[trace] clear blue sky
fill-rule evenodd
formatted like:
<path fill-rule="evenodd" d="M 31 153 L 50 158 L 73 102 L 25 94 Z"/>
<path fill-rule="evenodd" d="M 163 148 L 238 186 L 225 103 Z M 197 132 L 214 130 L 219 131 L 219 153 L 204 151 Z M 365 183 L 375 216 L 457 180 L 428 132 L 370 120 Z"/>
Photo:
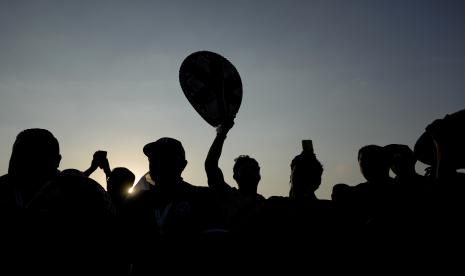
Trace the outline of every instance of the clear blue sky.
<path fill-rule="evenodd" d="M 196 185 L 207 185 L 203 162 L 216 131 L 197 114 L 184 97 L 178 81 L 179 66 L 186 55 L 199 50 L 210 50 L 222 54 L 234 64 L 241 75 L 244 88 L 243 102 L 225 146 L 220 164 L 229 183 L 235 185 L 232 176 L 233 159 L 240 154 L 249 154 L 258 160 L 262 169 L 262 180 L 258 191 L 266 196 L 287 194 L 289 189 L 290 159 L 300 152 L 300 139 L 312 139 L 317 154 L 324 166 L 323 182 L 317 194 L 322 198 L 329 198 L 332 186 L 337 183 L 356 184 L 363 181 L 356 159 L 358 149 L 363 145 L 401 143 L 413 146 L 426 125 L 434 119 L 465 108 L 465 1 L 344 1 L 241 1 L 8 1 L 0 0 L 0 174 L 6 173 L 12 144 L 17 133 L 25 128 L 38 127 L 50 129 L 59 140 L 63 158 L 60 169 L 70 168 L 87 169 L 94 150 L 107 149 L 111 167 L 126 166 L 140 176 L 149 168 L 141 149 L 145 144 L 164 136 L 177 137 L 184 145 L 189 163 L 183 175 L 186 180 Z M 103 175 L 100 171 L 93 176 L 104 185 Z"/>

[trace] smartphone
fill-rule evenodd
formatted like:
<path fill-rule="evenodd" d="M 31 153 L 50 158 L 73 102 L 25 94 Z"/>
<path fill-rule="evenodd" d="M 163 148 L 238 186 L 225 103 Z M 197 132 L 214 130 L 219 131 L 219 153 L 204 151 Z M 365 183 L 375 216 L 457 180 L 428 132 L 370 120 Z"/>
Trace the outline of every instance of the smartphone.
<path fill-rule="evenodd" d="M 304 152 L 313 153 L 314 153 L 313 145 L 312 140 L 302 140 L 302 148 Z"/>
<path fill-rule="evenodd" d="M 107 157 L 107 153 L 106 151 L 102 151 L 98 150 L 100 151 L 95 152 L 93 157 L 97 162 L 98 164 L 102 164 L 102 163 Z"/>
<path fill-rule="evenodd" d="M 100 159 L 103 159 L 107 157 L 107 152 L 105 151 L 98 150 L 100 151 L 95 152 L 95 156 Z"/>

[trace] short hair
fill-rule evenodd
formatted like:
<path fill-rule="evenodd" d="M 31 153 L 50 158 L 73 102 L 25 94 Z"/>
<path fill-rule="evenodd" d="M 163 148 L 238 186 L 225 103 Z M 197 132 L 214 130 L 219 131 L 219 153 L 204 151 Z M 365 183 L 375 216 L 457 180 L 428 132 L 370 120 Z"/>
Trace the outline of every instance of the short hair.
<path fill-rule="evenodd" d="M 233 172 L 235 176 L 238 172 L 240 167 L 247 163 L 252 164 L 260 168 L 258 162 L 253 158 L 247 155 L 241 155 L 234 159 L 235 163 L 233 167 Z"/>
<path fill-rule="evenodd" d="M 59 155 L 59 145 L 58 141 L 54 135 L 49 131 L 45 129 L 35 128 L 22 130 L 17 136 L 13 146 L 13 151 L 21 150 L 46 152 L 52 154 Z"/>
<path fill-rule="evenodd" d="M 323 171 L 323 167 L 319 160 L 313 155 L 305 154 L 300 154 L 296 156 L 295 156 L 291 162 L 291 168 L 293 168 L 296 166 L 301 166 L 306 167 L 310 169 L 310 171 L 314 172 L 320 176 L 322 175 Z"/>
<path fill-rule="evenodd" d="M 109 177 L 109 181 L 112 183 L 117 182 L 130 182 L 132 186 L 135 180 L 135 175 L 129 169 L 122 167 L 117 167 L 112 170 Z"/>
<path fill-rule="evenodd" d="M 376 145 L 366 145 L 359 149 L 358 154 L 358 160 L 360 160 L 361 155 L 365 155 L 364 156 L 369 158 L 370 159 L 374 159 L 379 160 L 385 162 L 388 158 L 386 149 L 380 146 Z"/>
<path fill-rule="evenodd" d="M 59 145 L 58 141 L 51 132 L 45 129 L 35 128 L 22 130 L 17 136 L 12 148 L 12 152 L 9 163 L 8 172 L 10 174 L 14 174 L 21 171 L 27 163 L 26 160 L 28 160 L 32 157 L 37 161 L 35 165 L 41 169 L 45 166 L 50 166 L 50 161 L 56 160 L 60 159 Z M 59 162 L 52 162 L 57 164 L 53 170 L 56 170 Z M 46 161 L 48 162 L 41 162 Z"/>
<path fill-rule="evenodd" d="M 409 158 L 416 161 L 416 159 L 414 153 L 410 148 L 409 146 L 401 144 L 389 144 L 384 147 L 386 151 L 386 152 L 392 160 L 393 159 L 399 155 L 403 157 L 404 158 Z"/>

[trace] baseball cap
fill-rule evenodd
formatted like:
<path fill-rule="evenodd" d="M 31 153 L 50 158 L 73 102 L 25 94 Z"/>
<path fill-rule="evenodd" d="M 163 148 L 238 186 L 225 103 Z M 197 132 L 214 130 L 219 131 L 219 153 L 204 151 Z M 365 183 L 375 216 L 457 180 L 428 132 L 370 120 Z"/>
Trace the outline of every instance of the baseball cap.
<path fill-rule="evenodd" d="M 158 155 L 166 156 L 167 155 L 175 155 L 184 159 L 185 159 L 185 152 L 181 142 L 173 138 L 167 137 L 163 137 L 154 142 L 149 143 L 144 146 L 143 149 L 144 154 L 149 158 Z"/>

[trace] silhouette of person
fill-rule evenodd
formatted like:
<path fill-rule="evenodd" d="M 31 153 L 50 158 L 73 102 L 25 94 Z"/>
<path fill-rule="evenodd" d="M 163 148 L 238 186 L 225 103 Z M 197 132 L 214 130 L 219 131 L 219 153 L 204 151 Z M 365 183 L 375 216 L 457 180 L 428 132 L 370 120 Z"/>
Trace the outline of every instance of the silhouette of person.
<path fill-rule="evenodd" d="M 90 225 L 100 223 L 102 218 L 113 219 L 115 212 L 114 206 L 108 194 L 100 184 L 84 175 L 70 174 L 59 174 L 54 180 L 53 180 L 44 185 L 34 198 L 28 205 L 27 208 L 40 211 L 42 215 L 57 218 L 52 221 L 55 223 L 69 223 L 74 226 L 82 226 L 81 223 Z"/>
<path fill-rule="evenodd" d="M 375 145 L 367 145 L 360 149 L 358 155 L 359 166 L 362 174 L 367 181 L 354 186 L 349 186 L 345 184 L 338 184 L 333 187 L 332 199 L 340 206 L 347 209 L 354 220 L 361 224 L 374 223 L 378 218 L 383 217 L 385 213 L 390 211 L 393 188 L 393 179 L 389 176 L 390 164 L 390 160 L 386 150 L 383 147 Z"/>
<path fill-rule="evenodd" d="M 178 140 L 171 138 L 165 137 L 144 146 L 143 151 L 148 158 L 150 175 L 156 184 L 149 190 L 143 190 L 128 199 L 133 206 L 141 207 L 136 211 L 140 211 L 142 215 L 148 210 L 150 219 L 149 224 L 154 228 L 153 232 L 163 236 L 192 234 L 202 232 L 202 224 L 199 218 L 201 214 L 199 209 L 207 191 L 206 187 L 198 187 L 190 184 L 184 181 L 181 175 L 187 163 L 183 146 Z M 154 217 L 152 211 L 156 214 Z"/>
<path fill-rule="evenodd" d="M 294 157 L 291 163 L 290 188 L 289 197 L 294 206 L 292 206 L 295 212 L 297 212 L 297 223 L 302 224 L 307 224 L 309 219 L 315 218 L 317 216 L 321 216 L 321 218 L 328 218 L 328 210 L 323 210 L 330 208 L 331 201 L 317 199 L 315 193 L 321 183 L 321 179 L 323 171 L 323 167 L 316 157 L 314 153 L 302 151 L 302 153 Z M 321 227 L 320 223 L 313 223 L 312 228 Z"/>
<path fill-rule="evenodd" d="M 58 168 L 61 158 L 59 151 L 59 145 L 57 140 L 49 130 L 34 128 L 24 130 L 19 133 L 14 142 L 8 168 L 8 173 L 0 177 L 0 222 L 2 225 L 2 236 L 8 238 L 2 240 L 2 249 L 5 253 L 5 257 L 9 256 L 21 256 L 21 262 L 22 266 L 15 267 L 16 270 L 27 270 L 27 261 L 35 259 L 36 255 L 30 252 L 36 247 L 33 246 L 39 235 L 32 235 L 36 232 L 36 228 L 33 222 L 34 218 L 30 213 L 26 207 L 44 185 L 55 178 L 58 172 Z M 20 271 L 14 273 L 22 274 Z M 1 264 L 10 263 L 7 261 Z M 25 274 L 32 274 L 25 271 Z M 19 260 L 15 257 L 15 261 Z"/>
<path fill-rule="evenodd" d="M 27 248 L 28 255 L 33 253 L 40 259 L 44 249 L 47 248 L 47 259 L 59 260 L 61 256 L 66 256 L 63 261 L 52 262 L 48 261 L 42 266 L 45 271 L 60 271 L 65 272 L 71 269 L 75 272 L 84 273 L 91 271 L 107 274 L 114 270 L 115 266 L 110 260 L 114 260 L 123 253 L 116 250 L 115 238 L 115 209 L 109 196 L 102 186 L 95 181 L 83 175 L 69 174 L 60 174 L 53 180 L 44 185 L 27 207 L 28 211 L 33 215 L 33 219 L 29 236 L 31 243 Z"/>
<path fill-rule="evenodd" d="M 83 172 L 85 176 L 89 176 L 99 168 L 101 168 L 104 172 L 107 178 L 107 180 L 110 175 L 111 171 L 107 157 L 107 153 L 108 152 L 99 150 L 100 151 L 96 151 L 93 155 L 93 158 L 91 164 L 89 168 Z"/>
<path fill-rule="evenodd" d="M 436 183 L 435 188 L 437 192 L 441 192 L 444 198 L 453 198 L 464 194 L 465 174 L 456 171 L 461 168 L 465 168 L 465 145 L 463 142 L 465 137 L 461 130 L 462 126 L 465 121 L 465 110 L 463 110 L 447 115 L 441 119 L 437 119 L 427 126 L 424 134 L 417 141 L 415 147 L 415 155 L 421 161 L 427 164 L 431 165 L 431 173 Z"/>
<path fill-rule="evenodd" d="M 107 180 L 107 190 L 112 200 L 116 207 L 122 206 L 124 202 L 129 195 L 130 188 L 133 186 L 135 180 L 135 176 L 129 169 L 122 167 L 117 167 L 112 170 Z"/>
<path fill-rule="evenodd" d="M 218 164 L 227 134 L 234 124 L 233 120 L 220 125 L 216 130 L 217 134 L 210 148 L 205 161 L 205 168 L 208 180 L 208 185 L 214 192 L 220 203 L 223 215 L 226 221 L 226 227 L 230 229 L 236 227 L 245 222 L 251 214 L 264 204 L 264 197 L 257 193 L 257 188 L 261 178 L 260 173 L 260 168 L 258 162 L 254 159 L 246 155 L 242 155 L 235 159 L 235 163 L 233 169 L 233 177 L 237 183 L 238 189 L 231 186 L 225 182 L 223 174 Z"/>
<path fill-rule="evenodd" d="M 300 155 L 295 156 L 291 163 L 291 174 L 290 181 L 291 185 L 289 195 L 290 198 L 305 198 L 308 200 L 313 201 L 318 200 L 315 194 L 315 192 L 319 187 L 321 183 L 321 179 L 323 171 L 323 167 L 313 153 L 302 152 Z"/>
<path fill-rule="evenodd" d="M 421 161 L 431 165 L 434 182 L 433 191 L 431 197 L 431 212 L 429 217 L 433 224 L 429 226 L 432 230 L 431 235 L 437 241 L 446 242 L 455 243 L 462 239 L 465 223 L 463 219 L 463 212 L 465 206 L 463 198 L 465 194 L 465 174 L 456 171 L 461 168 L 465 168 L 465 152 L 464 135 L 462 129 L 465 119 L 465 110 L 461 110 L 434 121 L 426 127 L 425 133 L 420 137 L 415 146 L 415 154 Z"/>
<path fill-rule="evenodd" d="M 24 130 L 18 134 L 14 143 L 8 169 L 8 173 L 0 178 L 0 185 L 2 189 L 0 193 L 0 209 L 7 209 L 11 210 L 24 208 L 41 188 L 49 181 L 56 177 L 61 158 L 58 141 L 49 130 L 34 128 Z"/>
<path fill-rule="evenodd" d="M 429 125 L 426 128 L 425 134 L 430 137 L 433 142 L 434 152 L 432 165 L 436 172 L 434 172 L 436 179 L 450 181 L 457 177 L 462 178 L 456 171 L 461 168 L 465 168 L 465 146 L 463 142 L 465 137 L 461 130 L 461 127 L 465 121 L 465 110 L 462 110 L 446 116 L 442 119 L 438 119 L 434 121 Z"/>
<path fill-rule="evenodd" d="M 300 244 L 311 242 L 315 245 L 319 242 L 314 238 L 317 236 L 327 242 L 329 241 L 330 232 L 336 228 L 336 213 L 331 201 L 318 199 L 315 194 L 321 183 L 323 170 L 323 166 L 316 157 L 314 153 L 304 149 L 300 154 L 295 156 L 291 161 L 290 186 L 289 197 L 282 197 L 274 196 L 269 198 L 265 204 L 265 216 L 267 227 L 270 231 L 276 235 L 282 235 L 286 243 Z"/>
<path fill-rule="evenodd" d="M 391 169 L 395 175 L 395 181 L 396 185 L 403 195 L 405 197 L 413 199 L 414 197 L 425 196 L 425 195 L 431 187 L 427 181 L 426 177 L 419 175 L 415 169 L 416 159 L 414 153 L 407 145 L 397 144 L 391 144 L 384 147 L 391 158 Z"/>
<path fill-rule="evenodd" d="M 128 198 L 126 204 L 126 221 L 132 232 L 133 241 L 134 263 L 133 269 L 135 274 L 148 274 L 160 269 L 160 265 L 164 266 L 164 261 L 169 261 L 171 254 L 175 254 L 178 261 L 187 258 L 187 254 L 179 254 L 179 252 L 186 252 L 191 249 L 188 245 L 211 228 L 211 219 L 210 215 L 212 210 L 210 193 L 208 187 L 198 187 L 184 181 L 181 175 L 187 164 L 184 149 L 180 141 L 172 138 L 165 137 L 144 146 L 143 151 L 148 158 L 150 177 L 156 182 L 150 190 L 142 190 Z M 152 265 L 154 258 L 161 261 L 156 266 Z"/>
<path fill-rule="evenodd" d="M 128 230 L 129 225 L 125 224 L 124 215 L 126 205 L 125 201 L 129 194 L 129 190 L 132 186 L 135 180 L 135 176 L 129 169 L 122 167 L 118 167 L 111 170 L 107 156 L 107 151 L 95 151 L 90 167 L 82 174 L 88 177 L 98 168 L 102 169 L 106 176 L 107 188 L 107 192 L 116 211 L 116 218 L 114 228 L 108 235 L 109 241 L 111 244 L 118 254 L 114 256 L 111 267 L 120 275 L 129 275 L 130 267 L 130 255 L 124 252 L 128 250 L 128 241 L 130 230 Z"/>
<path fill-rule="evenodd" d="M 125 200 L 129 194 L 129 190 L 133 185 L 135 180 L 135 176 L 129 169 L 122 167 L 118 167 L 111 170 L 105 151 L 98 151 L 94 153 L 93 158 L 91 165 L 83 174 L 89 177 L 97 168 L 101 168 L 104 172 L 106 176 L 107 184 L 107 191 L 110 195 L 111 199 L 117 210 L 122 208 Z"/>
<path fill-rule="evenodd" d="M 395 175 L 394 182 L 394 187 L 395 191 L 392 195 L 391 201 L 396 203 L 390 218 L 393 226 L 403 235 L 416 236 L 419 229 L 424 228 L 424 222 L 429 212 L 428 210 L 433 190 L 433 183 L 430 178 L 418 174 L 415 170 L 416 159 L 413 151 L 407 145 L 397 144 L 391 144 L 384 147 L 388 154 L 391 161 L 391 169 Z"/>

